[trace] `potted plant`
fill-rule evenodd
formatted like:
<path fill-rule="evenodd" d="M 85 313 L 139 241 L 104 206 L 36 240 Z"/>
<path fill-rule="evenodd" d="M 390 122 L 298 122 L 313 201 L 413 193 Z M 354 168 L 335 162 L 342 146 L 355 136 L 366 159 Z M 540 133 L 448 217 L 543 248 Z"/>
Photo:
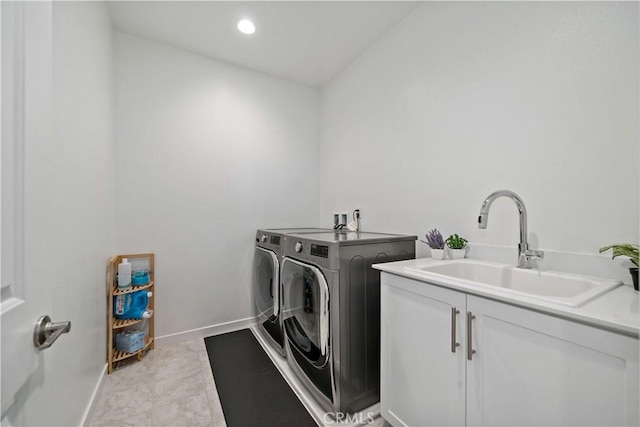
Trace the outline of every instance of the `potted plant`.
<path fill-rule="evenodd" d="M 607 251 L 611 249 L 613 254 L 612 259 L 613 259 L 619 256 L 623 256 L 628 257 L 635 266 L 630 268 L 630 272 L 636 292 L 639 289 L 638 280 L 639 250 L 639 246 L 632 244 L 614 244 L 612 245 L 606 246 L 599 249 L 600 253 Z"/>
<path fill-rule="evenodd" d="M 443 238 L 441 234 L 438 230 L 434 228 L 434 229 L 429 231 L 425 236 L 428 241 L 421 241 L 426 244 L 430 247 L 431 255 L 432 259 L 442 260 L 444 257 L 444 251 L 445 243 Z"/>
<path fill-rule="evenodd" d="M 467 240 L 463 238 L 456 234 L 453 234 L 446 239 L 446 243 L 449 250 L 449 257 L 452 259 L 461 259 L 465 257 Z"/>

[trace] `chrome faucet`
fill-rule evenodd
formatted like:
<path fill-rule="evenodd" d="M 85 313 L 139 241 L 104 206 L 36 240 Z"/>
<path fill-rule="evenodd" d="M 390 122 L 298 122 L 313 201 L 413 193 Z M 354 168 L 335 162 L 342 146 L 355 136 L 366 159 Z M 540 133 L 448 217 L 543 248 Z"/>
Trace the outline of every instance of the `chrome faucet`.
<path fill-rule="evenodd" d="M 507 190 L 500 190 L 489 195 L 483 202 L 478 219 L 478 227 L 481 229 L 486 229 L 487 225 L 489 209 L 494 201 L 500 197 L 508 197 L 515 203 L 519 211 L 520 242 L 518 246 L 519 255 L 518 258 L 518 267 L 528 269 L 532 268 L 531 263 L 531 259 L 542 259 L 544 255 L 543 251 L 537 250 L 530 250 L 528 246 L 527 231 L 527 214 L 525 205 L 521 198 L 514 192 Z"/>

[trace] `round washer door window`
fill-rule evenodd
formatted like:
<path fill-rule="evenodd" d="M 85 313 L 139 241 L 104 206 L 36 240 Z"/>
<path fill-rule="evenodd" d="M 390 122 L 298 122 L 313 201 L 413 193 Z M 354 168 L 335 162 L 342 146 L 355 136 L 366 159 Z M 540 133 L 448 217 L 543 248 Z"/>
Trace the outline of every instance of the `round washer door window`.
<path fill-rule="evenodd" d="M 328 358 L 328 314 L 329 298 L 326 280 L 319 269 L 313 266 L 304 264 L 292 259 L 284 258 L 282 272 L 283 294 L 283 312 L 285 329 L 290 342 L 311 362 L 317 366 L 323 366 Z"/>
<path fill-rule="evenodd" d="M 254 292 L 254 302 L 258 317 L 262 319 L 270 319 L 278 316 L 279 312 L 278 271 L 278 262 L 277 257 L 274 252 L 261 248 L 257 247 L 255 251 L 253 267 L 253 275 L 252 279 Z"/>

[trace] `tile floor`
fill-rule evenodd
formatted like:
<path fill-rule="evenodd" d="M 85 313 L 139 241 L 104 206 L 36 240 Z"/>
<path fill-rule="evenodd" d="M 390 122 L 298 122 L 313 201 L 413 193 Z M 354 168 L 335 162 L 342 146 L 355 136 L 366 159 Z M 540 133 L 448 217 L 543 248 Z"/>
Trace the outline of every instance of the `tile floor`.
<path fill-rule="evenodd" d="M 226 424 L 211 370 L 203 338 L 149 351 L 142 362 L 136 362 L 135 357 L 106 377 L 88 426 L 94 427 L 113 426 L 147 426 L 160 427 L 165 426 L 176 427 L 187 426 L 226 427 Z M 391 427 L 384 419 L 378 417 L 369 427 Z"/>
<path fill-rule="evenodd" d="M 89 426 L 169 426 L 173 427 L 186 426 L 226 427 L 225 421 L 210 367 L 203 338 L 149 351 L 141 362 L 137 362 L 135 358 L 106 377 L 92 417 Z"/>

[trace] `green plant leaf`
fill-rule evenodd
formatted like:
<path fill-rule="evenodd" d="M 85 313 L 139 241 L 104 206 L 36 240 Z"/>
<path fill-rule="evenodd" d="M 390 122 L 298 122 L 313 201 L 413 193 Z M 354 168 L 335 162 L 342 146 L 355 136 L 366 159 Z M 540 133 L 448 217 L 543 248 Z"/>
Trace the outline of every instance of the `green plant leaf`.
<path fill-rule="evenodd" d="M 452 249 L 461 249 L 465 247 L 467 242 L 467 240 L 461 237 L 456 234 L 453 234 L 448 237 L 445 242 L 446 242 L 448 247 Z"/>
<path fill-rule="evenodd" d="M 639 266 L 639 246 L 631 244 L 613 244 L 600 248 L 599 252 L 601 253 L 612 249 L 612 260 L 619 256 L 624 256 L 629 258 L 634 265 Z"/>

